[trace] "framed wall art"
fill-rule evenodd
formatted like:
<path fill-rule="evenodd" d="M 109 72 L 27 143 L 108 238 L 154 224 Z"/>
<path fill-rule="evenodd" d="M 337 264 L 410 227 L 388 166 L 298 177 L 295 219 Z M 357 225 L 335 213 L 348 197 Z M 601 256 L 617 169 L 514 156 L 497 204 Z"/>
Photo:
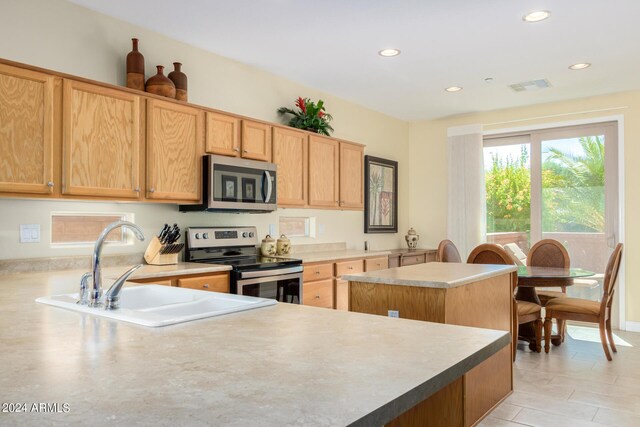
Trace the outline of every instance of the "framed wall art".
<path fill-rule="evenodd" d="M 398 162 L 366 155 L 365 158 L 365 204 L 364 208 L 365 224 L 364 229 L 365 233 L 397 233 L 398 229 Z"/>

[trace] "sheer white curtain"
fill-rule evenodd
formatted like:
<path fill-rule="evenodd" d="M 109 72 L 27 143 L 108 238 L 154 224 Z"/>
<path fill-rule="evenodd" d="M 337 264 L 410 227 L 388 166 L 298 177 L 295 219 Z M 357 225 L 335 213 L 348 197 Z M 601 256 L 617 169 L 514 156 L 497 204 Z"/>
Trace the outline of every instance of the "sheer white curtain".
<path fill-rule="evenodd" d="M 448 162 L 449 166 L 448 183 L 449 196 L 448 201 L 448 237 L 457 246 L 464 261 L 471 250 L 476 246 L 486 241 L 486 210 L 483 157 L 483 138 L 481 125 L 470 125 L 448 129 Z"/>

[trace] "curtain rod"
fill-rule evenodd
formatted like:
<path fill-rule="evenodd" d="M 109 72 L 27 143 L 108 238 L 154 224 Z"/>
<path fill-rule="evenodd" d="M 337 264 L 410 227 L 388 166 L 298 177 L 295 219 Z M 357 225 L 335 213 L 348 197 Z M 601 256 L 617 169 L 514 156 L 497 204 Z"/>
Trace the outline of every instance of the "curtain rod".
<path fill-rule="evenodd" d="M 587 114 L 611 111 L 621 110 L 630 108 L 627 106 L 620 107 L 614 107 L 602 109 L 591 110 L 576 112 L 563 113 L 551 115 L 541 116 L 530 118 L 519 119 L 507 121 L 491 123 L 483 124 L 483 126 L 491 126 L 523 122 L 532 121 L 542 119 L 561 117 L 570 116 L 574 115 Z"/>

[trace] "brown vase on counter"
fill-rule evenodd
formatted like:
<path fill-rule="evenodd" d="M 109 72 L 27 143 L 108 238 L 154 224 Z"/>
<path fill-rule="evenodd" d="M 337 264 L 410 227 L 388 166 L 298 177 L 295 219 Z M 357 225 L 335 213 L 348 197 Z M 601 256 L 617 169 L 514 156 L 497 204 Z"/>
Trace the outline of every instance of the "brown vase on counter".
<path fill-rule="evenodd" d="M 167 77 L 163 74 L 164 66 L 160 65 L 157 65 L 157 74 L 149 78 L 146 83 L 146 91 L 150 93 L 167 97 L 171 98 L 175 98 L 176 93 L 176 89 L 174 83 Z"/>
<path fill-rule="evenodd" d="M 145 91 L 144 57 L 138 50 L 138 38 L 132 38 L 132 42 L 133 48 L 131 52 L 129 52 L 126 58 L 126 66 L 127 80 L 126 87 L 134 89 Z"/>
<path fill-rule="evenodd" d="M 168 78 L 174 83 L 176 90 L 176 94 L 175 99 L 182 101 L 187 101 L 187 77 L 181 70 L 182 63 L 177 62 L 173 62 L 174 70 L 168 74 Z"/>

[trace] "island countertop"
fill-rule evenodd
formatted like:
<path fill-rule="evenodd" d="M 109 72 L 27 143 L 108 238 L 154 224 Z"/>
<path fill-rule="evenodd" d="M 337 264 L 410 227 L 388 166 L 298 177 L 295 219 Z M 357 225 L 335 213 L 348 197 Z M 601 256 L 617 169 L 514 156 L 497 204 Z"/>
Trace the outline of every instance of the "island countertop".
<path fill-rule="evenodd" d="M 342 276 L 343 280 L 358 282 L 420 287 L 441 288 L 452 288 L 511 272 L 517 271 L 517 267 L 508 265 L 493 265 L 454 263 L 430 262 L 426 263 L 356 274 Z"/>
<path fill-rule="evenodd" d="M 41 296 L 75 292 L 82 270 L 5 275 L 0 278 L 0 364 L 5 368 L 0 375 L 0 401 L 9 402 L 68 404 L 69 413 L 1 413 L 1 423 L 25 425 L 114 425 L 194 425 L 269 426 L 302 425 L 307 426 L 382 425 L 418 403 L 507 345 L 510 339 L 508 332 L 397 319 L 280 303 L 274 306 L 160 328 L 148 328 L 38 304 L 33 300 Z"/>

